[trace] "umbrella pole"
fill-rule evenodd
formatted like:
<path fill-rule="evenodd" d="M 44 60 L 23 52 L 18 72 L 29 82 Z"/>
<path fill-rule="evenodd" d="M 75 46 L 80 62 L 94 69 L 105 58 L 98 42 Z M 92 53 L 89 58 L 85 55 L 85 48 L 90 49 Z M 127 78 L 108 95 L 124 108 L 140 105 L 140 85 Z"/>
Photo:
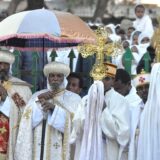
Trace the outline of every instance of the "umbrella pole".
<path fill-rule="evenodd" d="M 48 118 L 44 116 L 42 124 L 42 131 L 41 144 L 41 149 L 40 156 L 40 160 L 43 160 L 44 152 L 45 138 L 45 133 L 47 120 L 45 119 Z"/>
<path fill-rule="evenodd" d="M 43 39 L 43 43 L 42 48 L 43 46 L 42 53 L 42 58 L 43 58 L 42 63 L 43 69 L 44 67 L 47 62 L 47 53 L 45 56 L 45 50 L 44 37 Z M 41 90 L 42 89 L 46 88 L 47 85 L 45 84 L 47 83 L 46 79 L 44 75 L 41 76 L 43 76 L 42 80 L 43 79 L 42 86 Z"/>

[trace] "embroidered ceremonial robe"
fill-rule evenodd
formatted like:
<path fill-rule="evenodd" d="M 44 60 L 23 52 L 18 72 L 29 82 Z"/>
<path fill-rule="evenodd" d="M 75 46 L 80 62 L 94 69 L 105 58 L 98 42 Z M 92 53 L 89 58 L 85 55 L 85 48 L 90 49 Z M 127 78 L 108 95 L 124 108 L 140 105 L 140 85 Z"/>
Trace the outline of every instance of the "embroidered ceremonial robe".
<path fill-rule="evenodd" d="M 12 97 L 15 93 L 18 93 L 19 95 L 24 101 L 26 103 L 28 102 L 32 94 L 30 88 L 29 88 L 27 83 L 19 79 L 14 77 L 10 77 L 9 80 L 8 84 L 6 84 L 7 86 L 6 85 L 8 95 L 6 98 L 5 102 L 1 102 L 0 107 L 0 109 L 1 115 L 5 115 L 5 120 L 4 124 L 0 124 L 4 126 L 9 125 L 9 129 L 7 126 L 6 129 L 8 131 L 6 131 L 8 139 L 7 137 L 6 139 L 7 150 L 4 155 L 3 153 L 4 160 L 13 160 L 16 141 L 21 115 L 24 109 L 25 105 L 20 107 L 17 106 L 14 101 Z M 7 118 L 8 120 L 8 125 L 7 122 Z M 2 147 L 4 146 L 0 146 L 0 148 Z M 3 128 L 0 129 L 3 130 Z"/>
<path fill-rule="evenodd" d="M 70 158 L 69 151 L 70 153 L 69 144 L 69 140 L 71 123 L 71 119 L 70 118 L 72 112 L 73 114 L 76 110 L 78 105 L 81 99 L 80 96 L 76 94 L 66 90 L 65 91 L 56 97 L 56 103 L 53 99 L 55 107 L 55 108 L 53 112 L 49 111 L 47 115 L 46 114 L 47 119 L 45 132 L 44 145 L 44 152 L 43 159 L 46 160 L 69 160 Z M 15 157 L 16 160 L 39 160 L 42 154 L 41 155 L 42 149 L 41 151 L 42 139 L 42 123 L 44 115 L 44 113 L 42 110 L 41 104 L 37 102 L 37 96 L 42 93 L 46 92 L 49 90 L 44 90 L 39 92 L 34 95 L 33 96 L 27 106 L 22 117 L 20 125 L 16 148 Z"/>

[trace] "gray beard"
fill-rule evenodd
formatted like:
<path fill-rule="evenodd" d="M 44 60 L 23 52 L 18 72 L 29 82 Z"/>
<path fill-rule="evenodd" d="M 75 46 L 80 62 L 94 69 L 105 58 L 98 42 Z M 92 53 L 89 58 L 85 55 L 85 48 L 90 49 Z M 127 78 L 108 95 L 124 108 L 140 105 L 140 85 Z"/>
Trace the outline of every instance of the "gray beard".
<path fill-rule="evenodd" d="M 56 83 L 51 85 L 50 86 L 53 91 L 58 90 L 60 89 L 60 85 Z"/>

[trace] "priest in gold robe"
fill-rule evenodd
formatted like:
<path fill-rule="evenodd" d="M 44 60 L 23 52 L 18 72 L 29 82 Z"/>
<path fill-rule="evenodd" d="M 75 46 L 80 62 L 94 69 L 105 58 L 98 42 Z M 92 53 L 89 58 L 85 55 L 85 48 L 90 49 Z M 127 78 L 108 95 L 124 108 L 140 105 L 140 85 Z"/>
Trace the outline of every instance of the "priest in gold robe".
<path fill-rule="evenodd" d="M 58 62 L 52 62 L 45 65 L 44 69 L 44 73 L 48 80 L 49 84 L 49 88 L 35 93 L 32 97 L 25 110 L 21 120 L 16 148 L 15 157 L 16 160 L 54 160 L 70 160 L 70 146 L 69 142 L 71 126 L 71 120 L 74 114 L 81 99 L 79 95 L 76 94 L 65 89 L 65 80 L 67 76 L 68 76 L 70 72 L 70 68 L 66 64 Z"/>

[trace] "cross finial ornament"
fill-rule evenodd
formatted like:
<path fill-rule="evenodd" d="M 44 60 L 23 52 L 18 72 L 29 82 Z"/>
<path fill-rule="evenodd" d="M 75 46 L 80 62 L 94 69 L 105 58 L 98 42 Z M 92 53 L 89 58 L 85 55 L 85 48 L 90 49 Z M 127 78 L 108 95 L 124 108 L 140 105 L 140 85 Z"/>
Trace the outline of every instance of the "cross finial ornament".
<path fill-rule="evenodd" d="M 56 148 L 54 149 L 57 149 L 61 146 L 56 142 L 53 146 Z"/>
<path fill-rule="evenodd" d="M 145 79 L 144 77 L 140 77 L 139 80 L 139 82 L 144 83 Z"/>
<path fill-rule="evenodd" d="M 3 134 L 8 131 L 6 129 L 4 126 L 1 128 L 0 129 L 0 133 Z"/>
<path fill-rule="evenodd" d="M 103 79 L 106 75 L 106 69 L 104 63 L 104 57 L 105 55 L 109 56 L 113 55 L 119 46 L 117 43 L 110 42 L 109 38 L 109 34 L 105 28 L 101 26 L 95 31 L 96 37 L 96 44 L 82 44 L 78 46 L 79 52 L 80 54 L 81 52 L 82 57 L 86 58 L 87 57 L 96 54 L 96 61 L 93 67 L 91 72 L 90 73 L 90 74 L 92 78 L 93 76 L 94 80 L 99 80 Z"/>
<path fill-rule="evenodd" d="M 32 109 L 30 108 L 28 108 L 23 115 L 23 116 L 25 119 L 29 119 L 31 115 L 32 111 Z"/>

